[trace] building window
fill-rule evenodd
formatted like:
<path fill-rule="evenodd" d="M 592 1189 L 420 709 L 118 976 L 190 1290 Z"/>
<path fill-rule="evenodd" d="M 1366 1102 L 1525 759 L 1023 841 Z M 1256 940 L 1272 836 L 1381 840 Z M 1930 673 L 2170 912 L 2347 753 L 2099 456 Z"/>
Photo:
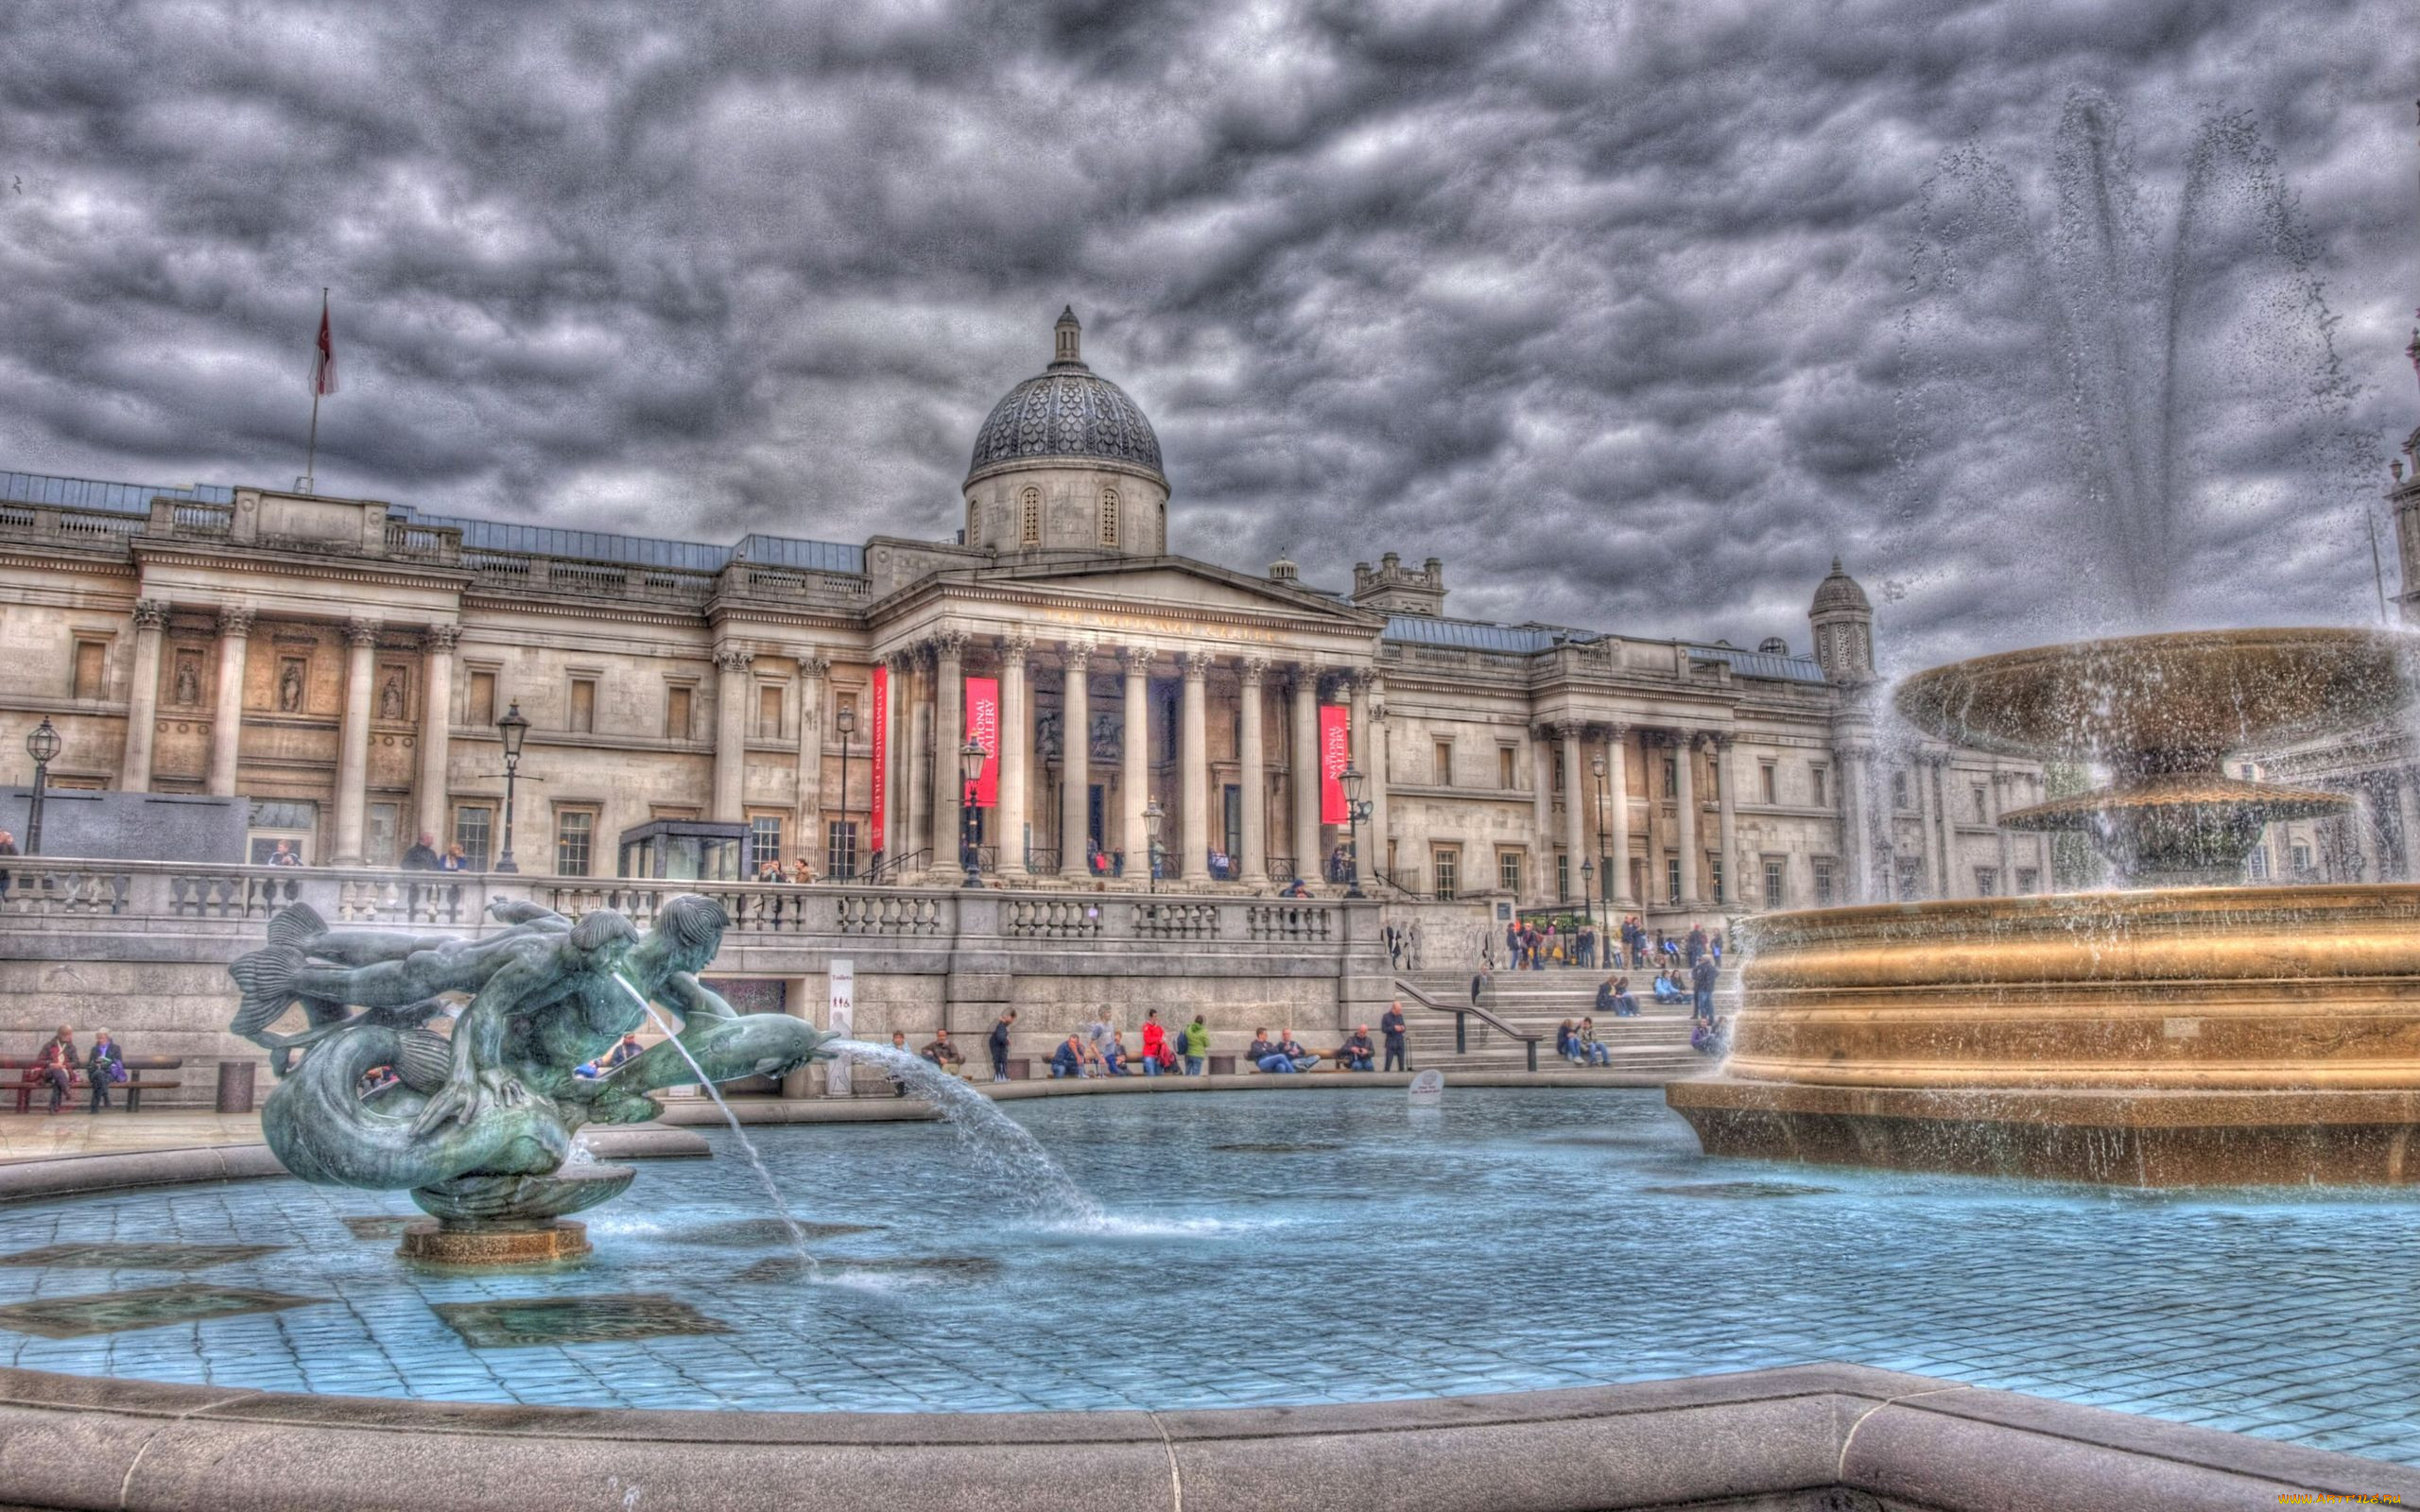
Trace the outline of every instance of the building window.
<path fill-rule="evenodd" d="M 1516 788 L 1516 752 L 1512 746 L 1499 747 L 1498 757 L 1499 788 L 1509 791 Z"/>
<path fill-rule="evenodd" d="M 1522 853 L 1516 850 L 1499 850 L 1498 855 L 1499 888 L 1517 898 L 1521 890 Z"/>
<path fill-rule="evenodd" d="M 2307 875 L 2312 868 L 2312 852 L 2308 843 L 2298 842 L 2291 846 L 2291 861 L 2294 873 L 2298 876 Z"/>
<path fill-rule="evenodd" d="M 827 833 L 825 874 L 827 878 L 837 880 L 855 878 L 857 868 L 857 826 L 854 821 L 835 820 L 828 823 Z"/>
<path fill-rule="evenodd" d="M 1778 861 L 1768 861 L 1763 865 L 1764 880 L 1763 906 L 1768 909 L 1779 909 L 1785 906 L 1785 863 Z"/>
<path fill-rule="evenodd" d="M 1725 888 L 1722 859 L 1720 855 L 1708 853 L 1708 874 L 1711 884 L 1711 897 L 1714 902 L 1720 903 L 1729 901 Z"/>
<path fill-rule="evenodd" d="M 1984 824 L 1989 822 L 1986 790 L 1983 786 L 1974 786 L 1972 792 L 1975 818 L 1977 824 Z"/>
<path fill-rule="evenodd" d="M 1564 766 L 1562 762 L 1553 759 L 1549 750 L 1547 763 L 1550 775 L 1549 782 L 1550 791 L 1560 795 L 1564 789 Z"/>
<path fill-rule="evenodd" d="M 1681 863 L 1678 857 L 1667 857 L 1668 902 L 1678 905 L 1682 901 Z"/>
<path fill-rule="evenodd" d="M 686 741 L 691 738 L 694 696 L 694 687 L 674 684 L 667 689 L 665 735 L 668 740 Z"/>
<path fill-rule="evenodd" d="M 1559 851 L 1555 858 L 1556 879 L 1556 896 L 1558 902 L 1568 902 L 1571 897 L 1571 864 L 1568 854 Z"/>
<path fill-rule="evenodd" d="M 570 684 L 568 730 L 578 733 L 591 733 L 595 729 L 596 680 L 592 678 L 573 678 Z"/>
<path fill-rule="evenodd" d="M 495 814 L 494 808 L 485 805 L 461 805 L 456 809 L 453 844 L 462 848 L 466 868 L 475 871 L 487 871 L 490 866 Z"/>
<path fill-rule="evenodd" d="M 2265 882 L 2269 879 L 2269 857 L 2268 849 L 2265 843 L 2253 848 L 2247 858 L 2249 879 L 2255 883 Z"/>
<path fill-rule="evenodd" d="M 1433 768 L 1435 784 L 1441 786 L 1451 786 L 1453 782 L 1452 769 L 1452 747 L 1449 741 L 1436 741 L 1433 749 Z"/>
<path fill-rule="evenodd" d="M 1835 864 L 1829 859 L 1817 859 L 1810 862 L 1815 906 L 1827 908 L 1835 903 Z"/>
<path fill-rule="evenodd" d="M 1435 881 L 1435 895 L 1439 901 L 1453 901 L 1458 895 L 1459 870 L 1459 848 L 1440 847 L 1432 850 L 1432 860 Z"/>
<path fill-rule="evenodd" d="M 316 805 L 308 801 L 258 799 L 250 803 L 248 825 L 248 856 L 252 865 L 267 865 L 280 839 L 287 842 L 289 850 L 307 865 L 312 857 L 312 842 L 316 830 Z"/>
<path fill-rule="evenodd" d="M 1115 490 L 1105 490 L 1101 495 L 1099 513 L 1099 545 L 1113 549 L 1119 544 L 1119 497 Z"/>
<path fill-rule="evenodd" d="M 751 853 L 749 863 L 752 876 L 769 861 L 778 864 L 784 859 L 784 819 L 781 816 L 761 814 L 750 816 Z"/>
<path fill-rule="evenodd" d="M 1021 543 L 1028 546 L 1040 544 L 1042 537 L 1042 502 L 1038 488 L 1028 487 L 1022 491 L 1020 498 Z"/>
<path fill-rule="evenodd" d="M 1810 769 L 1812 799 L 1813 804 L 1818 807 L 1828 807 L 1830 803 L 1828 793 L 1828 766 L 1822 764 L 1814 764 Z"/>
<path fill-rule="evenodd" d="M 1998 873 L 1996 868 L 1978 868 L 1975 872 L 1978 898 L 1993 898 L 1998 895 Z"/>
<path fill-rule="evenodd" d="M 971 496 L 966 502 L 967 507 L 965 541 L 969 546 L 981 546 L 981 519 L 977 501 Z"/>
<path fill-rule="evenodd" d="M 777 740 L 782 736 L 784 721 L 784 689 L 777 685 L 760 685 L 758 689 L 757 738 L 767 740 Z"/>
<path fill-rule="evenodd" d="M 1908 775 L 1904 770 L 1894 769 L 1892 773 L 1893 804 L 1895 809 L 1905 810 L 1910 807 Z"/>
<path fill-rule="evenodd" d="M 557 813 L 555 875 L 569 877 L 590 876 L 596 815 L 591 810 L 567 810 Z"/>
<path fill-rule="evenodd" d="M 1777 787 L 1777 767 L 1774 762 L 1765 761 L 1759 763 L 1759 779 L 1762 803 L 1772 805 L 1778 803 Z"/>
<path fill-rule="evenodd" d="M 493 727 L 496 717 L 496 674 L 493 671 L 475 670 L 470 673 L 466 691 L 465 718 L 467 725 L 475 728 Z"/>
<path fill-rule="evenodd" d="M 75 643 L 71 695 L 78 700 L 97 700 L 107 696 L 107 643 L 95 640 L 80 640 Z"/>
<path fill-rule="evenodd" d="M 1902 900 L 1916 900 L 1924 894 L 1924 877 L 1921 861 L 1901 857 L 1898 862 L 1897 871 L 1898 897 Z"/>
<path fill-rule="evenodd" d="M 2040 891 L 2038 871 L 2033 868 L 2018 868 L 2016 872 L 2016 889 L 2019 895 L 2030 895 Z M 2261 868 L 2261 874 L 2265 876 L 2266 865 L 2266 847 L 2255 850 L 2255 859 Z"/>
<path fill-rule="evenodd" d="M 371 802 L 366 807 L 363 860 L 365 865 L 376 868 L 392 868 L 398 864 L 400 857 L 400 807 L 395 802 Z"/>

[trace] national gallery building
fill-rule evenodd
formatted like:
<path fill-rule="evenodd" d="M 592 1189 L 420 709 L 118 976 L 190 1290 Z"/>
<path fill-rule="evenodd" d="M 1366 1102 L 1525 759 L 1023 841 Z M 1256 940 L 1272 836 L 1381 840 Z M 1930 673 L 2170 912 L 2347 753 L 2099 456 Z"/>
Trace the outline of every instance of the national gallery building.
<path fill-rule="evenodd" d="M 958 540 L 839 543 L 757 534 L 727 546 L 527 525 L 251 487 L 164 489 L 0 473 L 0 757 L 12 782 L 31 778 L 25 736 L 46 716 L 61 738 L 50 785 L 245 799 L 252 860 L 285 843 L 313 865 L 389 867 L 424 833 L 484 870 L 504 848 L 505 759 L 498 720 L 515 709 L 528 722 L 515 788 L 513 850 L 523 872 L 612 876 L 624 834 L 663 820 L 741 826 L 755 860 L 804 856 L 819 877 L 954 882 L 966 835 L 994 885 L 1267 893 L 1299 874 L 1329 893 L 1340 851 L 1355 850 L 1374 897 L 1498 898 L 1536 906 L 1599 893 L 1657 927 L 1772 907 L 2045 890 L 2048 846 L 1996 822 L 2045 795 L 2034 765 L 1888 738 L 1876 710 L 1871 605 L 1839 565 L 1813 589 L 1807 648 L 1772 640 L 1753 650 L 1635 633 L 1450 617 L 1442 562 L 1359 564 L 1349 586 L 1305 583 L 1290 561 L 1247 571 L 1177 553 L 1157 438 L 1134 402 L 1085 364 L 1072 311 L 1058 319 L 1048 366 L 1007 392 L 975 438 Z M 985 753 L 970 818 L 961 756 L 970 741 Z"/>

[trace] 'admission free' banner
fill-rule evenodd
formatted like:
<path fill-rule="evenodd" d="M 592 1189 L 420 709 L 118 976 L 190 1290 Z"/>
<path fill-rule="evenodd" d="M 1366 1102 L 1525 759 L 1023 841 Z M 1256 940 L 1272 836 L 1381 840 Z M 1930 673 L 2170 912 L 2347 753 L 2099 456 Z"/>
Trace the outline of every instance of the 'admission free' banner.
<path fill-rule="evenodd" d="M 997 679 L 992 678 L 969 677 L 964 679 L 965 726 L 968 738 L 988 753 L 972 793 L 971 804 L 977 808 L 996 808 L 998 787 L 999 719 L 999 699 Z"/>
<path fill-rule="evenodd" d="M 1320 725 L 1322 786 L 1322 823 L 1342 825 L 1349 822 L 1347 800 L 1340 778 L 1350 763 L 1349 708 L 1340 705 L 1322 705 L 1319 712 Z"/>

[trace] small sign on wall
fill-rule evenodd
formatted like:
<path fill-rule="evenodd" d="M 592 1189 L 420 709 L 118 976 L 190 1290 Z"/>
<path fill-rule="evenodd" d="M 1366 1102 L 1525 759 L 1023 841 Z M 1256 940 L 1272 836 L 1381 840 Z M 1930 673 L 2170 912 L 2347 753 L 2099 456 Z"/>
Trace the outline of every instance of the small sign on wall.
<path fill-rule="evenodd" d="M 836 1039 L 853 1038 L 854 1004 L 854 983 L 853 961 L 837 957 L 828 964 L 829 990 L 826 1031 Z M 850 1062 L 843 1057 L 826 1062 L 827 1095 L 849 1096 L 851 1076 Z"/>

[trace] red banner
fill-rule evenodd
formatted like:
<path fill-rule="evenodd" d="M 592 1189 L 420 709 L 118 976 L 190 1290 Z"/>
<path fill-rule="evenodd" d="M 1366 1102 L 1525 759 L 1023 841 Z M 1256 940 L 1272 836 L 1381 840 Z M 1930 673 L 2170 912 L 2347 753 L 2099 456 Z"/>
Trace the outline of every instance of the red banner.
<path fill-rule="evenodd" d="M 872 733 L 872 761 L 870 812 L 870 851 L 878 852 L 885 850 L 884 812 L 887 783 L 888 732 L 888 666 L 878 662 L 872 672 L 870 722 Z"/>
<path fill-rule="evenodd" d="M 1319 710 L 1322 779 L 1322 823 L 1340 825 L 1349 823 L 1347 799 L 1340 778 L 1350 763 L 1349 708 L 1341 705 L 1322 705 Z"/>
<path fill-rule="evenodd" d="M 973 786 L 970 802 L 976 808 L 996 808 L 998 788 L 999 699 L 997 679 L 990 678 L 969 677 L 964 679 L 964 715 L 967 737 L 988 753 L 977 781 Z"/>

